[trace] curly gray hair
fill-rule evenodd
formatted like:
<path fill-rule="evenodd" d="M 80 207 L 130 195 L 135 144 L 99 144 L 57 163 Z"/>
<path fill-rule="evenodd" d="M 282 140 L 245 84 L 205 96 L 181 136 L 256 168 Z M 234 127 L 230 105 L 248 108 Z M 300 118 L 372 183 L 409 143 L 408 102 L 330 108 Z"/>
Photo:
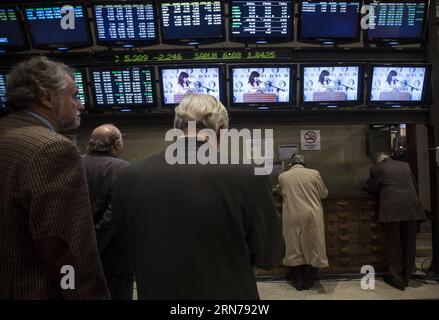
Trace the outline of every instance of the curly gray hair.
<path fill-rule="evenodd" d="M 183 130 L 187 129 L 189 121 L 196 121 L 197 127 L 208 128 L 217 131 L 224 126 L 228 127 L 229 119 L 227 111 L 223 104 L 213 96 L 206 94 L 189 94 L 183 98 L 178 106 L 176 107 L 175 112 L 174 127 Z"/>
<path fill-rule="evenodd" d="M 20 110 L 25 109 L 40 101 L 40 96 L 44 93 L 50 91 L 58 91 L 64 89 L 67 84 L 65 77 L 66 74 L 74 78 L 73 71 L 70 67 L 62 63 L 53 61 L 43 56 L 36 56 L 26 61 L 16 64 L 10 71 L 6 85 L 7 98 L 6 104 L 8 109 L 13 110 Z"/>

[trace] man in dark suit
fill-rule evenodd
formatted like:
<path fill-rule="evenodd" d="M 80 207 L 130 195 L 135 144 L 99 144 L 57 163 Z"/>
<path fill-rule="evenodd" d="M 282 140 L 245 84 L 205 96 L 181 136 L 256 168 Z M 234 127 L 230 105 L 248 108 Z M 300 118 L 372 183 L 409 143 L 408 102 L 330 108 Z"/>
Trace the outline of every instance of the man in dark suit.
<path fill-rule="evenodd" d="M 109 124 L 105 124 L 98 127 L 93 131 L 88 144 L 88 154 L 82 156 L 87 178 L 94 221 L 99 249 L 106 279 L 113 300 L 131 300 L 133 292 L 133 274 L 126 258 L 126 253 L 122 251 L 115 234 L 113 226 L 111 200 L 113 192 L 113 183 L 120 169 L 129 165 L 127 161 L 120 159 L 124 150 L 123 138 L 119 129 L 113 125 Z"/>
<path fill-rule="evenodd" d="M 134 266 L 139 298 L 144 299 L 259 299 L 253 266 L 272 267 L 280 264 L 284 251 L 280 217 L 275 208 L 271 194 L 271 188 L 266 176 L 254 175 L 254 167 L 247 165 L 207 164 L 203 165 L 197 161 L 193 164 L 169 164 L 169 153 L 163 152 L 121 170 L 116 181 L 113 202 L 113 217 L 117 232 L 127 249 Z M 228 127 L 228 116 L 225 107 L 213 96 L 202 94 L 192 94 L 185 97 L 176 109 L 174 125 L 184 133 L 177 141 L 181 144 L 187 161 L 191 152 L 201 151 L 212 142 L 199 132 L 191 136 L 188 132 L 188 124 L 196 122 L 198 129 L 214 129 L 214 136 L 220 134 L 220 130 Z"/>
<path fill-rule="evenodd" d="M 108 299 L 109 295 L 101 265 L 94 231 L 86 179 L 79 151 L 71 141 L 57 133 L 65 129 L 78 127 L 80 123 L 80 111 L 84 108 L 77 98 L 77 90 L 71 69 L 63 64 L 51 61 L 44 57 L 36 57 L 16 65 L 11 71 L 7 82 L 8 108 L 13 112 L 0 120 L 0 299 Z"/>
<path fill-rule="evenodd" d="M 418 222 L 426 219 L 423 209 L 417 194 L 416 186 L 417 184 L 408 164 L 406 162 L 393 160 L 385 153 L 379 153 L 374 156 L 375 167 L 371 169 L 371 176 L 367 183 L 369 193 L 378 193 L 379 197 L 379 209 L 378 222 L 383 225 L 386 234 L 387 256 L 387 260 L 390 276 L 385 278 L 386 282 L 401 290 L 405 290 L 405 288 L 408 284 L 410 276 L 415 270 L 416 238 Z"/>

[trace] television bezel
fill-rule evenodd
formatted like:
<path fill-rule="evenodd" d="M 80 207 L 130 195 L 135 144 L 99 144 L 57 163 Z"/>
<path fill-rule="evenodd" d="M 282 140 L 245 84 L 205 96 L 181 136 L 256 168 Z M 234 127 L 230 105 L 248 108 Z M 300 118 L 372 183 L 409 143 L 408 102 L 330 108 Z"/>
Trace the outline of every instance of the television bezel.
<path fill-rule="evenodd" d="M 201 2 L 198 0 L 189 0 L 185 1 L 179 0 L 168 0 L 170 1 L 162 0 L 158 0 L 158 13 L 157 17 L 160 22 L 160 34 L 161 42 L 165 44 L 184 45 L 202 45 L 207 44 L 218 43 L 226 41 L 225 20 L 225 6 L 224 1 L 218 1 L 221 3 L 222 17 L 222 22 L 221 29 L 222 35 L 219 37 L 196 37 L 188 38 L 170 39 L 166 39 L 164 29 L 163 23 L 162 8 L 162 3 L 189 2 L 189 3 L 196 2 Z M 210 2 L 214 2 L 219 0 L 207 0 Z"/>
<path fill-rule="evenodd" d="M 293 1 L 284 1 L 288 3 L 290 7 L 291 13 L 290 20 L 290 36 L 285 36 L 273 37 L 267 36 L 263 37 L 255 36 L 237 36 L 233 35 L 232 24 L 232 20 L 231 13 L 229 13 L 229 21 L 228 25 L 229 31 L 229 41 L 233 42 L 251 44 L 258 44 L 258 42 L 263 43 L 281 43 L 290 42 L 294 41 L 294 33 L 295 29 L 294 24 L 295 6 Z M 231 10 L 232 2 L 234 0 L 229 0 L 229 11 Z"/>
<path fill-rule="evenodd" d="M 352 63 L 348 62 L 344 63 L 338 62 L 331 63 L 326 62 L 322 63 L 309 63 L 301 64 L 300 69 L 300 105 L 304 108 L 321 107 L 325 108 L 333 106 L 334 107 L 355 106 L 364 104 L 364 75 L 365 67 L 364 63 Z M 358 78 L 357 99 L 349 101 L 304 101 L 304 88 L 305 84 L 304 79 L 304 70 L 308 67 L 359 67 L 358 72 Z"/>
<path fill-rule="evenodd" d="M 116 111 L 125 110 L 129 111 L 144 110 L 148 110 L 153 109 L 157 107 L 157 93 L 155 84 L 156 84 L 155 69 L 153 65 L 124 65 L 116 66 L 112 65 L 106 66 L 97 65 L 88 68 L 89 75 L 90 79 L 91 95 L 93 102 L 93 107 L 90 111 Z M 133 67 L 143 68 L 147 68 L 151 69 L 151 77 L 153 97 L 153 103 L 129 104 L 123 104 L 123 105 L 115 103 L 113 104 L 107 104 L 99 105 L 97 104 L 96 93 L 93 77 L 93 73 L 95 70 L 104 71 L 109 71 L 120 70 L 128 68 L 135 68 Z"/>
<path fill-rule="evenodd" d="M 0 51 L 10 52 L 14 52 L 25 51 L 30 49 L 29 41 L 28 37 L 26 33 L 25 23 L 22 18 L 21 13 L 17 6 L 5 5 L 0 5 L 0 9 L 14 9 L 16 15 L 18 19 L 18 21 L 19 29 L 24 41 L 23 46 L 4 46 L 0 44 Z"/>
<path fill-rule="evenodd" d="M 100 1 L 102 2 L 94 1 L 91 3 L 91 7 L 93 19 L 94 34 L 95 36 L 97 45 L 109 47 L 118 47 L 129 46 L 138 47 L 149 46 L 157 44 L 160 42 L 160 31 L 158 25 L 158 17 L 154 0 L 131 0 L 113 1 L 109 0 L 107 1 Z M 100 6 L 113 5 L 146 5 L 151 4 L 153 9 L 154 19 L 154 24 L 156 36 L 154 40 L 103 40 L 99 39 L 99 35 L 97 26 L 96 21 L 96 13 L 95 6 L 102 5 Z"/>
<path fill-rule="evenodd" d="M 296 109 L 297 79 L 297 64 L 288 63 L 282 62 L 278 63 L 269 62 L 265 63 L 249 64 L 250 63 L 242 64 L 231 64 L 228 66 L 229 82 L 229 89 L 230 93 L 229 98 L 229 103 L 230 109 L 235 110 L 265 110 Z M 234 84 L 233 75 L 233 70 L 237 68 L 290 68 L 290 83 L 289 87 L 290 97 L 290 102 L 277 102 L 249 103 L 245 102 L 239 103 L 233 101 L 233 88 Z"/>
<path fill-rule="evenodd" d="M 382 45 L 391 44 L 401 44 L 420 43 L 424 43 L 426 40 L 427 28 L 428 20 L 429 4 L 429 0 L 419 0 L 415 2 L 424 2 L 426 5 L 426 10 L 424 14 L 423 27 L 421 32 L 421 36 L 416 38 L 387 38 L 381 37 L 373 38 L 369 38 L 369 33 L 367 29 L 363 33 L 363 43 Z M 389 3 L 405 3 L 414 2 L 407 0 L 388 0 L 386 1 L 382 1 L 376 4 L 384 3 L 382 2 Z M 369 0 L 365 0 L 365 4 L 373 3 L 373 1 Z"/>
<path fill-rule="evenodd" d="M 159 88 L 160 95 L 161 107 L 167 109 L 171 108 L 175 108 L 179 103 L 165 103 L 164 98 L 164 86 L 162 74 L 162 70 L 169 69 L 177 69 L 200 68 L 218 68 L 219 82 L 220 93 L 219 95 L 219 99 L 225 106 L 226 102 L 225 100 L 226 94 L 226 88 L 225 81 L 226 83 L 225 64 L 214 63 L 216 64 L 194 64 L 172 65 L 164 65 L 158 66 L 158 70 Z"/>
<path fill-rule="evenodd" d="M 32 29 L 29 22 L 26 17 L 26 9 L 32 8 L 60 6 L 65 5 L 65 3 L 57 1 L 59 2 L 44 2 L 40 4 L 28 4 L 20 6 L 21 12 L 23 15 L 25 28 L 26 28 L 32 47 L 36 49 L 50 50 L 54 50 L 62 48 L 71 49 L 79 48 L 83 48 L 93 46 L 93 41 L 90 28 L 90 18 L 88 12 L 86 3 L 76 1 L 67 4 L 73 6 L 79 6 L 83 7 L 86 30 L 88 37 L 88 41 L 79 43 L 71 44 L 62 43 L 44 44 L 36 44 L 34 40 Z"/>
<path fill-rule="evenodd" d="M 357 31 L 356 36 L 352 37 L 335 37 L 331 38 L 319 37 L 304 37 L 301 35 L 302 29 L 302 3 L 306 1 L 300 0 L 298 2 L 297 27 L 297 41 L 301 42 L 323 44 L 321 43 L 343 44 L 359 42 L 360 41 L 361 27 L 360 28 L 361 16 L 362 0 L 340 1 L 331 1 L 309 0 L 305 2 L 321 3 L 322 2 L 355 2 L 359 4 L 359 9 L 357 21 Z"/>
<path fill-rule="evenodd" d="M 374 107 L 381 106 L 423 106 L 428 105 L 428 92 L 430 87 L 430 83 L 431 69 L 432 65 L 427 63 L 372 63 L 368 65 L 367 77 L 368 75 L 367 86 L 367 104 Z M 373 75 L 373 67 L 393 67 L 397 68 L 402 67 L 425 67 L 426 69 L 424 79 L 422 97 L 420 101 L 372 101 L 371 98 Z"/>

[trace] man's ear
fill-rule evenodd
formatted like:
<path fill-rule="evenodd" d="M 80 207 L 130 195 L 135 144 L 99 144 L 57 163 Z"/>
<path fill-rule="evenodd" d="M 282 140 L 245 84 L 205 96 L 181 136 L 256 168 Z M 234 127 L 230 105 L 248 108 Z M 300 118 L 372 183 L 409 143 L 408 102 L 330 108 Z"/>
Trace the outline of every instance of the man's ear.
<path fill-rule="evenodd" d="M 42 91 L 44 92 L 40 93 L 39 98 L 41 103 L 45 108 L 52 109 L 53 107 L 53 99 L 54 97 L 47 91 Z"/>
<path fill-rule="evenodd" d="M 123 144 L 122 141 L 122 139 L 117 139 L 114 143 L 114 147 L 117 148 L 121 148 Z"/>

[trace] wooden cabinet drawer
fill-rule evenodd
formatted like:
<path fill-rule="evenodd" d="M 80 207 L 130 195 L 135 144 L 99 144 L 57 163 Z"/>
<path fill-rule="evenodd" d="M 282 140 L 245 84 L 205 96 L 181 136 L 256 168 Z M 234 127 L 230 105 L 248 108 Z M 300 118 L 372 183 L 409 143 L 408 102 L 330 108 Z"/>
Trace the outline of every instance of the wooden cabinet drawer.
<path fill-rule="evenodd" d="M 329 210 L 327 216 L 327 221 L 329 222 L 350 221 L 358 221 L 360 216 L 360 211 L 358 210 Z"/>
<path fill-rule="evenodd" d="M 355 233 L 360 231 L 360 224 L 357 222 L 329 222 L 327 225 L 327 229 L 328 233 Z"/>
<path fill-rule="evenodd" d="M 364 255 L 362 256 L 375 255 L 381 255 L 384 253 L 384 249 L 382 245 L 376 244 L 349 244 L 345 245 L 339 244 L 340 245 L 335 245 L 327 244 L 327 256 L 344 256 L 342 255 L 350 256 L 357 256 Z"/>
<path fill-rule="evenodd" d="M 368 210 L 362 210 L 360 216 L 360 220 L 363 221 L 370 221 L 374 222 L 376 221 L 378 212 L 374 210 L 366 209 Z"/>
<path fill-rule="evenodd" d="M 358 207 L 357 200 L 358 199 L 328 199 L 322 204 L 324 205 L 324 209 L 354 209 Z"/>
<path fill-rule="evenodd" d="M 375 222 L 365 223 L 364 222 L 359 225 L 360 232 L 365 233 L 371 233 L 376 232 L 374 233 L 380 232 L 378 233 L 383 232 L 383 230 L 380 224 Z"/>
<path fill-rule="evenodd" d="M 358 199 L 358 208 L 365 209 L 369 209 L 376 210 L 378 207 L 378 203 L 376 198 L 361 198 L 363 199 Z"/>

